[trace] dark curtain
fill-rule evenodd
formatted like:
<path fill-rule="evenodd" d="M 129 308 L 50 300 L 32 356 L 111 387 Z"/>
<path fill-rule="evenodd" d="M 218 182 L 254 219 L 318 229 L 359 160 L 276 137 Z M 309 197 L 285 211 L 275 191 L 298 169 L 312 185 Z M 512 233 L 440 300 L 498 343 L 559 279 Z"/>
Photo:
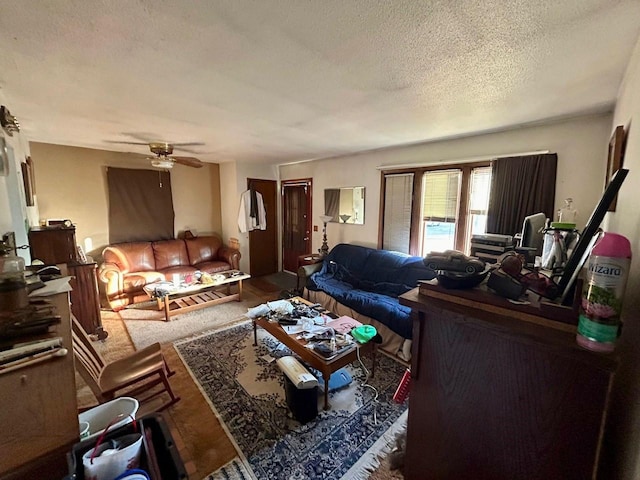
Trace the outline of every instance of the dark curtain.
<path fill-rule="evenodd" d="M 501 234 L 512 235 L 521 231 L 524 218 L 529 215 L 542 212 L 550 219 L 554 219 L 554 207 L 557 160 L 557 154 L 542 154 L 529 156 L 501 158 L 494 161 L 492 167 L 491 190 L 487 222 L 487 232 Z"/>
<path fill-rule="evenodd" d="M 339 220 L 340 193 L 340 189 L 324 189 L 325 201 L 325 215 L 332 217 L 332 221 L 338 222 Z"/>
<path fill-rule="evenodd" d="M 174 238 L 174 213 L 170 177 L 170 172 L 162 171 L 114 168 L 108 167 L 107 176 L 109 200 L 109 243 L 115 243 L 170 239 Z"/>

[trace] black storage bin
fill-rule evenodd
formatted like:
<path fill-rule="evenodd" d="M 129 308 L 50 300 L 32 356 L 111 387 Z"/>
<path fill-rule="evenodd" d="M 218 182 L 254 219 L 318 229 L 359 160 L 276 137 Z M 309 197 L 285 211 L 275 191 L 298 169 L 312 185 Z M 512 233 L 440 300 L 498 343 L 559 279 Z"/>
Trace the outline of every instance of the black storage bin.
<path fill-rule="evenodd" d="M 297 388 L 285 374 L 283 374 L 285 385 L 285 395 L 287 404 L 295 419 L 302 423 L 305 423 L 316 418 L 318 411 L 318 386 L 310 388 L 302 389 Z"/>
<path fill-rule="evenodd" d="M 139 468 L 147 472 L 152 480 L 178 480 L 189 479 L 170 432 L 161 414 L 153 413 L 137 419 L 137 431 L 134 427 L 133 422 L 108 432 L 105 436 L 105 440 L 129 434 L 138 432 L 143 434 L 143 441 L 141 459 Z M 99 437 L 95 437 L 75 444 L 71 452 L 66 455 L 69 468 L 69 474 L 64 480 L 85 480 L 82 457 L 86 452 L 94 447 Z"/>

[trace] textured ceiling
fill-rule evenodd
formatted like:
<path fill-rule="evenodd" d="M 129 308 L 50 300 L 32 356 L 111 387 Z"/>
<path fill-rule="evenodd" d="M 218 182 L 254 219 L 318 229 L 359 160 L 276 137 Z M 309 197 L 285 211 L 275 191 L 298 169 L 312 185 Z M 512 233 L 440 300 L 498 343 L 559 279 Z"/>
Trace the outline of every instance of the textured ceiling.
<path fill-rule="evenodd" d="M 26 0 L 3 3 L 0 13 L 0 92 L 29 140 L 145 154 L 145 148 L 111 142 L 160 140 L 205 143 L 189 150 L 204 161 L 222 162 L 231 160 L 282 163 L 457 136 L 611 108 L 631 52 L 640 32 L 640 1 L 584 0 L 445 0 L 439 1 L 307 0 L 154 1 L 150 0 Z"/>

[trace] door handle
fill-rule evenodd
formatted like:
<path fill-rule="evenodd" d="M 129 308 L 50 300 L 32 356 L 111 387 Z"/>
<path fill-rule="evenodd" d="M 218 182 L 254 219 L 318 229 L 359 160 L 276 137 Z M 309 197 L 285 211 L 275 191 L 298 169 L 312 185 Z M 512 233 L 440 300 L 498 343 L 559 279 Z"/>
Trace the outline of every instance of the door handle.
<path fill-rule="evenodd" d="M 309 237 L 304 237 L 303 240 L 305 241 L 309 240 Z"/>

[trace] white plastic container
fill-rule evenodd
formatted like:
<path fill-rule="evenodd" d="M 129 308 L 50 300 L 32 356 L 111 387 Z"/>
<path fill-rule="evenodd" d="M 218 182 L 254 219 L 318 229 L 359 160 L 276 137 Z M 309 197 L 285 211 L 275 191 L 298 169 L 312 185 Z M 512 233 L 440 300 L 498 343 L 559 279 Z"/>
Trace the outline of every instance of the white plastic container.
<path fill-rule="evenodd" d="M 96 437 L 113 421 L 116 420 L 108 431 L 110 431 L 132 422 L 135 417 L 140 404 L 135 398 L 127 397 L 120 397 L 95 407 L 79 414 L 78 418 L 79 422 L 87 422 L 89 425 L 89 434 L 83 440 Z"/>

